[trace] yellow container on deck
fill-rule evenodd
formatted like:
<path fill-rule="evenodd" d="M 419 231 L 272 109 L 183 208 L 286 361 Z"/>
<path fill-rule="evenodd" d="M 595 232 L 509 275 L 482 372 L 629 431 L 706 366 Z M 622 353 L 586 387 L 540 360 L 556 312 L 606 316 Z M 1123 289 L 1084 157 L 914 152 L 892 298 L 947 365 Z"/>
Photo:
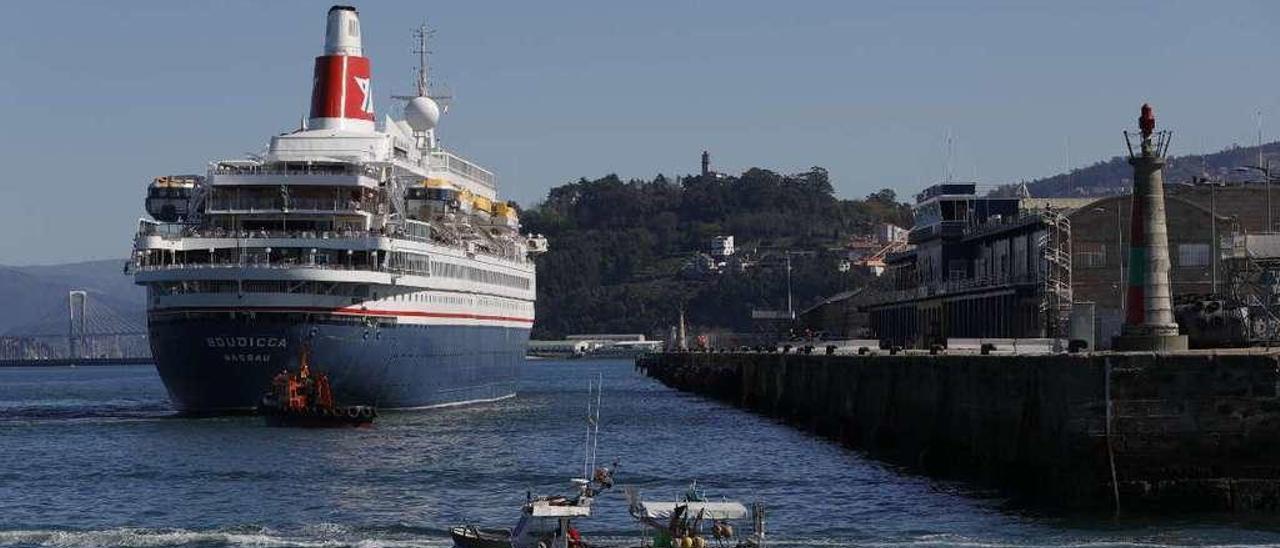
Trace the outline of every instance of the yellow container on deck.
<path fill-rule="evenodd" d="M 427 178 L 423 180 L 423 186 L 427 188 L 453 188 L 453 185 L 447 181 L 443 179 L 435 178 Z"/>
<path fill-rule="evenodd" d="M 516 208 L 507 203 L 498 203 L 494 205 L 494 215 L 503 217 L 513 221 L 517 219 L 518 215 Z"/>

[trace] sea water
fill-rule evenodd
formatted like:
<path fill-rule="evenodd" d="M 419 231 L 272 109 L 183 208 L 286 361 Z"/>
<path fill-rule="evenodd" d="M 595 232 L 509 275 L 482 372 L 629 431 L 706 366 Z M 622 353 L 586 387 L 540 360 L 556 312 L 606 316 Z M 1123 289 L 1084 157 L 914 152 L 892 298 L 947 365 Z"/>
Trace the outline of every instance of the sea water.
<path fill-rule="evenodd" d="M 423 411 L 383 413 L 372 428 L 324 430 L 269 428 L 255 417 L 185 418 L 174 416 L 159 378 L 151 367 L 0 368 L 0 546 L 449 546 L 448 527 L 466 522 L 485 527 L 510 527 L 527 495 L 569 493 L 569 479 L 583 475 L 587 384 L 601 375 L 604 385 L 598 453 L 601 466 L 618 462 L 617 483 L 635 485 L 646 499 L 675 499 L 695 480 L 709 498 L 766 502 L 769 539 L 774 546 L 1152 546 L 1280 544 L 1280 520 L 1218 516 L 1114 519 L 1106 515 L 1071 515 L 1014 507 L 994 494 L 957 483 L 936 481 L 871 459 L 776 421 L 665 387 L 636 373 L 630 361 L 528 361 L 519 397 L 491 404 Z M 578 524 L 589 541 L 621 546 L 638 538 L 620 488 L 599 497 L 592 518 Z"/>

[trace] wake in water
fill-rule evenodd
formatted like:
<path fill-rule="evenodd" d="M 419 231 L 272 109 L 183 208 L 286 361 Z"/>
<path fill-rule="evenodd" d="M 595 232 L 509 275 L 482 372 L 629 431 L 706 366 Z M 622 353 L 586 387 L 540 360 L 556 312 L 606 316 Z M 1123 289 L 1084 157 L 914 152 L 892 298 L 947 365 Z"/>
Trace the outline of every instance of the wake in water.
<path fill-rule="evenodd" d="M 104 421 L 123 420 L 156 419 L 175 416 L 173 409 L 164 401 L 143 401 L 126 399 L 103 401 L 89 401 L 70 399 L 35 401 L 33 402 L 12 402 L 0 401 L 0 423 L 25 423 L 45 421 L 88 420 L 100 420 Z"/>
<path fill-rule="evenodd" d="M 335 524 L 318 524 L 291 533 L 267 528 L 234 528 L 203 531 L 182 529 L 122 528 L 83 531 L 67 530 L 32 530 L 0 531 L 0 545 L 18 547 L 96 548 L 102 547 L 177 548 L 254 547 L 307 548 L 412 548 L 440 548 L 454 546 L 446 531 L 406 527 L 351 529 Z M 1280 544 L 1204 543 L 1190 540 L 1183 542 L 1163 542 L 1152 540 L 1117 541 L 1071 541 L 1060 539 L 1029 539 L 1025 542 L 985 541 L 950 535 L 921 535 L 920 537 L 898 541 L 837 539 L 833 538 L 771 538 L 767 546 L 787 548 L 826 548 L 852 546 L 876 548 L 1021 548 L 1040 547 L 1063 548 L 1185 548 L 1195 547 L 1216 548 L 1280 548 Z M 592 536 L 587 539 L 592 546 L 621 548 L 638 545 L 635 538 L 614 532 L 607 536 Z"/>
<path fill-rule="evenodd" d="M 57 547 L 62 548 L 133 547 L 156 548 L 250 547 L 317 548 L 360 547 L 440 547 L 451 546 L 452 542 L 443 532 L 377 529 L 365 531 L 352 531 L 338 525 L 322 524 L 291 533 L 265 528 L 237 528 L 202 531 L 179 529 L 124 528 L 84 531 L 62 530 L 0 531 L 0 545 L 20 547 Z"/>

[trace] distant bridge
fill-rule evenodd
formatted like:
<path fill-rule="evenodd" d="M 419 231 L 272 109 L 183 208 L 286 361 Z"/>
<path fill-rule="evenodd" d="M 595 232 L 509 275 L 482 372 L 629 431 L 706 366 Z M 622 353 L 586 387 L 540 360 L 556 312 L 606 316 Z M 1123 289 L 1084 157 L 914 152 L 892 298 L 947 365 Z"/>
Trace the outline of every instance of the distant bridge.
<path fill-rule="evenodd" d="M 132 358 L 113 358 L 99 357 L 72 359 L 66 358 L 40 359 L 0 359 L 0 368 L 19 367 L 46 367 L 90 366 L 129 365 L 151 365 L 153 361 L 151 356 Z"/>
<path fill-rule="evenodd" d="M 0 336 L 0 366 L 61 365 L 108 365 L 150 363 L 151 357 L 146 328 L 140 320 L 128 318 L 112 309 L 91 299 L 88 292 L 81 290 L 68 291 L 66 306 L 47 311 L 38 321 L 11 330 Z"/>

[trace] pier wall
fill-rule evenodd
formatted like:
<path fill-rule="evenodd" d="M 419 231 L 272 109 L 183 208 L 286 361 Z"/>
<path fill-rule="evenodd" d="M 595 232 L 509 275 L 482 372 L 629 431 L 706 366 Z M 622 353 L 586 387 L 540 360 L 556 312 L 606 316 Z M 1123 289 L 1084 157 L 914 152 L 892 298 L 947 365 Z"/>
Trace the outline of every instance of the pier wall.
<path fill-rule="evenodd" d="M 1183 354 L 1101 353 L 1082 355 L 903 355 L 833 356 L 751 353 L 664 353 L 643 358 L 636 364 L 650 376 L 674 388 L 708 396 L 786 421 L 874 456 L 940 477 L 961 478 L 996 487 L 1033 504 L 1108 510 L 1118 503 L 1122 510 L 1273 511 L 1280 509 L 1280 361 L 1275 353 L 1188 353 Z"/>

